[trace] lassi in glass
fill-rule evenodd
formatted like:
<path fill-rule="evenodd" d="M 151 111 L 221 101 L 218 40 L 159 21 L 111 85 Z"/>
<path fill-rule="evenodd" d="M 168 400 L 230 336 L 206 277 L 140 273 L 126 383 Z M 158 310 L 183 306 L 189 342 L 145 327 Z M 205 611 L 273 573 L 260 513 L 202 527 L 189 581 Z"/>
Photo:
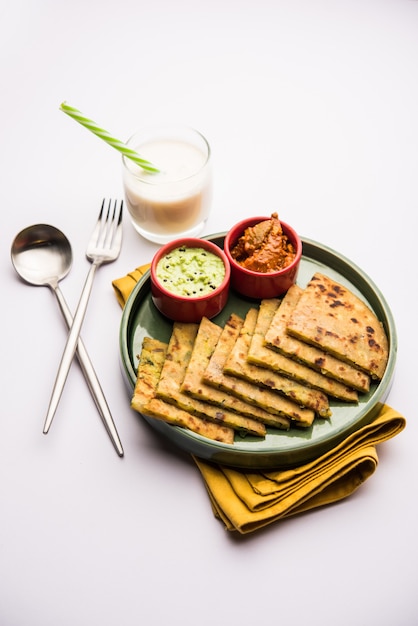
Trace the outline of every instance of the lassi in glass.
<path fill-rule="evenodd" d="M 198 131 L 185 127 L 162 127 L 146 129 L 133 135 L 127 144 L 159 169 L 160 173 L 150 173 L 143 170 L 129 159 L 123 156 L 123 179 L 126 204 L 134 227 L 144 238 L 157 243 L 166 243 L 177 237 L 183 236 L 196 237 L 203 229 L 208 216 L 211 201 L 212 181 L 210 161 L 210 149 L 207 141 Z"/>

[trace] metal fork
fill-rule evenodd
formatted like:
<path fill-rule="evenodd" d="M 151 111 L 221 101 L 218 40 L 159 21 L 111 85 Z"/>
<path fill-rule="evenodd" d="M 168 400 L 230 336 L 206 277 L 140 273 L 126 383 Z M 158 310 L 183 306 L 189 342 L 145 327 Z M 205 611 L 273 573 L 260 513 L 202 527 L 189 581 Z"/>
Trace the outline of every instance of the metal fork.
<path fill-rule="evenodd" d="M 104 199 L 102 204 L 97 223 L 94 229 L 87 247 L 86 255 L 92 264 L 87 276 L 63 353 L 52 393 L 43 431 L 47 434 L 58 406 L 71 364 L 75 354 L 91 291 L 96 270 L 103 264 L 115 261 L 120 253 L 122 241 L 122 223 L 123 201 L 117 207 L 117 201 L 114 202 L 112 211 L 112 199 L 108 202 L 106 211 L 106 200 Z"/>

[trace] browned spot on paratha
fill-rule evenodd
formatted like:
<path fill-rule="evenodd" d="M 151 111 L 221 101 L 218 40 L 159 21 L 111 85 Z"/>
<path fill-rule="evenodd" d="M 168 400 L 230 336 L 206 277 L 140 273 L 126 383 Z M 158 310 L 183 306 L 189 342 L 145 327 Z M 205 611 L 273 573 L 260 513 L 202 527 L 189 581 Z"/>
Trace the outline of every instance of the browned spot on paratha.
<path fill-rule="evenodd" d="M 357 368 L 316 347 L 288 334 L 287 325 L 291 315 L 303 292 L 302 288 L 295 284 L 288 291 L 275 312 L 269 327 L 265 335 L 265 344 L 269 347 L 277 350 L 285 355 L 309 366 L 323 374 L 337 380 L 347 386 L 364 393 L 370 389 L 370 376 Z"/>
<path fill-rule="evenodd" d="M 309 367 L 293 360 L 269 348 L 265 344 L 265 336 L 275 313 L 279 305 L 279 300 L 275 299 L 263 300 L 260 305 L 256 326 L 248 354 L 248 360 L 253 363 L 263 366 L 283 375 L 294 379 L 308 386 L 323 392 L 328 395 L 341 400 L 349 402 L 358 402 L 358 396 L 357 392 L 337 381 L 323 375 Z"/>
<path fill-rule="evenodd" d="M 388 340 L 382 325 L 373 311 L 359 298 L 352 291 L 323 274 L 316 272 L 304 290 L 292 314 L 286 329 L 291 335 L 318 347 L 341 359 L 358 367 L 376 379 L 380 380 L 385 370 L 389 353 Z"/>

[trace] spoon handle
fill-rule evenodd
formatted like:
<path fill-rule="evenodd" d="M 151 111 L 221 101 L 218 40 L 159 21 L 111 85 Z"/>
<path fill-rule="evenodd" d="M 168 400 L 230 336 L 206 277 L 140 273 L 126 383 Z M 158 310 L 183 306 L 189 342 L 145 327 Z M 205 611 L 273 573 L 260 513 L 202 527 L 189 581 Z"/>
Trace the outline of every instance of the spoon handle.
<path fill-rule="evenodd" d="M 44 434 L 48 433 L 50 427 L 59 403 L 76 350 L 81 329 L 84 319 L 92 287 L 95 274 L 98 264 L 93 262 L 88 273 L 77 308 L 67 339 L 54 385 L 43 430 Z"/>
<path fill-rule="evenodd" d="M 123 457 L 124 451 L 118 433 L 111 414 L 105 397 L 92 363 L 80 336 L 78 342 L 76 354 L 94 400 L 101 416 L 102 420 L 116 450 L 119 456 Z M 69 308 L 58 285 L 54 290 L 62 313 L 68 327 L 71 328 L 73 322 L 73 318 Z"/>

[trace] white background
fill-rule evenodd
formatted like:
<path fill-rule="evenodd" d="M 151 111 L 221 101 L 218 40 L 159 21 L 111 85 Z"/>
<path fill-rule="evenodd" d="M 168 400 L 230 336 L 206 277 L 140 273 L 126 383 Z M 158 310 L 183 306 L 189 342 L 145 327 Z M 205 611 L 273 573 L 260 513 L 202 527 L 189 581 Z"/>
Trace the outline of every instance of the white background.
<path fill-rule="evenodd" d="M 417 517 L 416 313 L 418 175 L 418 1 L 414 0 L 176 0 L 71 0 L 3 0 L 0 9 L 0 157 L 1 161 L 0 266 L 2 288 L 0 438 L 0 625 L 5 626 L 99 626 L 241 624 L 412 626 L 418 623 L 416 584 L 418 574 Z M 407 430 L 379 448 L 379 468 L 354 496 L 342 503 L 273 525 L 246 538 L 226 531 L 212 513 L 202 480 L 191 460 L 160 439 L 132 410 L 119 365 L 118 331 L 121 314 L 110 281 L 148 261 L 157 247 L 139 238 L 125 215 L 123 249 L 117 262 L 98 270 L 82 334 L 106 394 L 125 449 L 125 458 L 118 458 L 101 423 L 78 366 L 73 366 L 49 436 L 42 435 L 43 422 L 65 338 L 64 324 L 51 291 L 22 284 L 9 261 L 13 236 L 30 224 L 45 222 L 62 229 L 71 240 L 74 256 L 72 272 L 60 285 L 73 311 L 89 268 L 84 251 L 103 196 L 122 197 L 120 155 L 58 110 L 64 99 L 124 140 L 139 127 L 169 120 L 194 126 L 206 135 L 212 147 L 215 184 L 213 207 L 205 235 L 226 230 L 242 217 L 276 211 L 302 235 L 328 245 L 351 259 L 372 277 L 386 298 L 396 319 L 399 345 L 396 375 L 388 403 L 407 417 Z"/>

